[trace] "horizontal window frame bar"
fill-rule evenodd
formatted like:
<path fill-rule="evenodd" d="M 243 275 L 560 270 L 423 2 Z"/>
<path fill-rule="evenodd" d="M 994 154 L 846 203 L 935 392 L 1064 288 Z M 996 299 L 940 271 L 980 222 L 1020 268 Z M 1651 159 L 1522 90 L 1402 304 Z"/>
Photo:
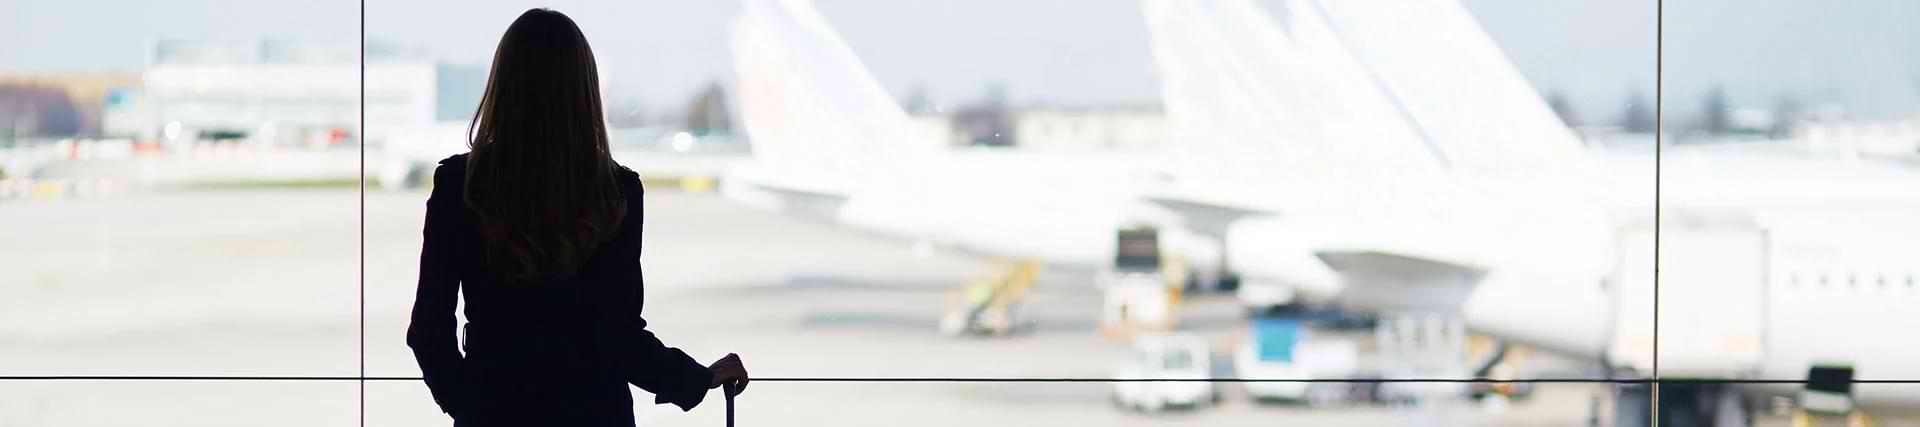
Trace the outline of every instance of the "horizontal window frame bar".
<path fill-rule="evenodd" d="M 1490 379 L 1439 378 L 1402 378 L 1398 379 L 1364 378 L 1291 379 L 1285 378 L 1131 378 L 1127 379 L 1058 377 L 1054 378 L 1030 377 L 768 377 L 750 379 L 755 382 L 822 383 L 1122 383 L 1145 382 L 1220 383 L 1534 383 L 1688 384 L 1803 384 L 1809 381 L 1802 379 L 1748 379 L 1562 378 Z M 32 375 L 26 376 L 0 376 L 0 381 L 423 381 L 422 377 L 390 376 L 178 376 L 156 375 L 122 376 L 110 375 Z M 1920 384 L 1920 380 L 1854 379 L 1852 384 Z"/>

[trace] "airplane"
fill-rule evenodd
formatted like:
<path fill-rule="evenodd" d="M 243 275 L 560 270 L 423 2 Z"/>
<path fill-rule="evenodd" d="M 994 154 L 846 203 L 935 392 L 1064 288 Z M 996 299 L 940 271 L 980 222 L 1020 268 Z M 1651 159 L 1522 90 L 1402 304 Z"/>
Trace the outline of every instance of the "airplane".
<path fill-rule="evenodd" d="M 1373 310 L 1461 314 L 1468 328 L 1496 338 L 1603 363 L 1629 377 L 1683 379 L 1803 379 L 1818 368 L 1840 366 L 1862 379 L 1916 378 L 1920 347 L 1863 331 L 1920 327 L 1920 317 L 1900 308 L 1913 294 L 1902 285 L 1920 265 L 1899 255 L 1916 251 L 1920 229 L 1908 224 L 1920 208 L 1920 173 L 1894 165 L 1748 149 L 1664 149 L 1658 177 L 1649 153 L 1597 153 L 1585 151 L 1456 1 L 1285 1 L 1283 13 L 1271 14 L 1250 1 L 1145 0 L 1172 133 L 1192 160 L 1174 173 L 1196 187 L 1147 197 L 1206 219 L 1224 234 L 1228 257 L 1246 284 L 1279 283 L 1315 297 Z M 1404 153 L 1425 151 L 1436 166 L 1405 166 L 1400 156 L 1386 163 L 1313 145 L 1350 142 L 1308 129 L 1330 107 L 1364 124 L 1335 124 L 1341 129 L 1414 129 L 1364 143 L 1397 143 Z M 1791 394 L 1796 384 L 1741 384 L 1733 387 L 1669 385 L 1694 397 L 1661 405 L 1662 417 L 1701 406 L 1719 422 L 1738 422 L 1751 414 L 1745 397 Z M 1863 409 L 1892 409 L 1920 405 L 1920 390 L 1856 384 L 1852 396 Z M 1647 419 L 1646 388 L 1625 388 L 1623 423 Z M 1314 87 L 1342 87 L 1341 97 L 1387 100 L 1389 113 L 1344 99 L 1335 104 L 1308 91 Z M 1655 215 L 1659 217 L 1659 309 L 1654 308 Z M 1654 358 L 1654 314 L 1659 313 L 1658 357 Z M 1338 165 L 1316 169 L 1299 159 Z"/>
<path fill-rule="evenodd" d="M 944 135 L 917 125 L 883 88 L 811 3 L 803 0 L 748 0 L 732 29 L 742 127 L 753 140 L 753 162 L 736 165 L 721 178 L 720 194 L 741 203 L 794 214 L 825 218 L 838 224 L 952 250 L 1018 261 L 1005 264 L 1010 271 L 1033 268 L 1043 262 L 1050 267 L 1103 267 L 1115 263 L 1118 230 L 1148 221 L 1135 191 L 1153 178 L 1148 153 L 1048 153 L 947 147 Z"/>
<path fill-rule="evenodd" d="M 1652 307 L 1631 296 L 1652 294 L 1646 224 L 1654 214 L 1652 162 L 1643 156 L 1588 152 L 1550 111 L 1460 4 L 1444 0 L 1395 2 L 1290 0 L 1286 15 L 1274 16 L 1248 1 L 1187 2 L 1147 0 L 1146 9 L 1177 147 L 1169 168 L 1135 157 L 950 150 L 916 129 L 822 17 L 803 0 L 752 0 L 734 28 L 744 124 L 756 140 L 756 163 L 731 171 L 722 193 L 749 204 L 830 218 L 842 224 L 991 254 L 1097 265 L 1114 253 L 1112 233 L 1139 210 L 1177 210 L 1190 228 L 1222 236 L 1231 268 L 1249 282 L 1274 282 L 1326 300 L 1374 310 L 1427 310 L 1460 314 L 1470 328 L 1496 338 L 1608 363 L 1608 368 L 1652 374 Z M 1742 230 L 1744 255 L 1765 247 L 1768 267 L 1800 266 L 1808 272 L 1749 274 L 1767 285 L 1702 275 L 1715 291 L 1693 296 L 1694 304 L 1746 303 L 1737 320 L 1717 321 L 1734 340 L 1735 364 L 1708 357 L 1693 364 L 1721 368 L 1689 372 L 1673 323 L 1662 323 L 1661 378 L 1803 378 L 1817 364 L 1848 364 L 1863 378 L 1906 378 L 1916 373 L 1893 361 L 1912 359 L 1918 349 L 1839 330 L 1920 324 L 1889 307 L 1886 295 L 1809 295 L 1829 288 L 1797 284 L 1798 293 L 1772 292 L 1771 287 L 1841 276 L 1885 281 L 1886 271 L 1920 271 L 1885 253 L 1903 253 L 1905 233 L 1828 233 L 1798 207 L 1882 205 L 1892 212 L 1865 224 L 1892 226 L 1920 182 L 1912 171 L 1866 164 L 1724 153 L 1669 153 L 1659 184 L 1667 223 L 1695 225 L 1663 230 L 1664 248 L 1687 240 L 1682 230 Z M 1920 395 L 1890 387 L 1858 387 L 1854 397 L 1866 408 L 1917 405 Z M 1739 401 L 1736 394 L 1701 388 L 1716 406 Z M 1661 286 L 1661 297 L 1681 298 L 1684 280 Z M 1673 245 L 1664 267 L 1699 261 L 1671 257 L 1690 252 Z M 1756 385 L 1754 393 L 1777 394 L 1792 386 Z M 1673 318 L 1677 299 L 1659 309 L 1665 320 Z M 1747 405 L 1719 412 L 1742 417 Z M 1671 266 L 1661 277 L 1682 278 Z M 1877 258 L 1870 267 L 1847 263 Z"/>

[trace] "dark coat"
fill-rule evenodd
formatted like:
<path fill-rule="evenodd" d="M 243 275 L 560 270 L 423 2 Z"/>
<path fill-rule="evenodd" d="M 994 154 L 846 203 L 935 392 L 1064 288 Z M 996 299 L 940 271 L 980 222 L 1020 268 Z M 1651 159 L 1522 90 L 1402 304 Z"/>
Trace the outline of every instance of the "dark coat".
<path fill-rule="evenodd" d="M 672 403 L 687 411 L 701 402 L 713 379 L 709 370 L 680 350 L 666 346 L 646 328 L 640 315 L 644 299 L 640 265 L 643 193 L 637 174 L 622 167 L 618 179 L 629 208 L 616 237 L 599 247 L 575 277 L 542 284 L 504 284 L 486 269 L 482 241 L 473 214 L 463 202 L 467 154 L 459 154 L 439 162 L 427 208 L 417 294 L 407 338 L 435 401 L 461 425 L 632 426 L 634 422 L 629 382 L 656 395 L 656 403 Z M 465 296 L 464 356 L 456 339 L 454 310 L 460 289 Z"/>

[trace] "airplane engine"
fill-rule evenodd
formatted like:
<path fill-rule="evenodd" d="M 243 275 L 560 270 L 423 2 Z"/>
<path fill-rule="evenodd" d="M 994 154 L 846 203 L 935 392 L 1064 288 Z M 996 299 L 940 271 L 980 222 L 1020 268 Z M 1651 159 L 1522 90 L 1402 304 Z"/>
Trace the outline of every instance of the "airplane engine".
<path fill-rule="evenodd" d="M 1571 355 L 1601 358 L 1611 337 L 1613 303 L 1597 278 L 1583 278 L 1551 274 L 1497 270 L 1487 274 L 1468 296 L 1462 308 L 1469 329 L 1505 340 Z"/>
<path fill-rule="evenodd" d="M 1228 227 L 1225 239 L 1225 257 L 1232 271 L 1240 275 L 1245 286 L 1258 284 L 1291 287 L 1290 292 L 1312 300 L 1328 300 L 1336 297 L 1342 287 L 1340 277 L 1315 254 L 1314 246 L 1323 230 L 1318 230 L 1275 217 L 1256 217 L 1236 221 Z"/>

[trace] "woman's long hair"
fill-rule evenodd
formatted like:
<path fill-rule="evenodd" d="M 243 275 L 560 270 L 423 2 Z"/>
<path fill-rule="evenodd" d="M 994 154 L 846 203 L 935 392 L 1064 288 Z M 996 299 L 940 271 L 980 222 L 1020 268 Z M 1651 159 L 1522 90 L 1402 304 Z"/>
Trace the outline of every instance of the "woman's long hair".
<path fill-rule="evenodd" d="M 511 283 L 539 283 L 573 277 L 599 246 L 614 237 L 628 208 L 616 180 L 618 166 L 610 157 L 595 60 L 586 39 L 574 22 L 561 13 L 537 8 L 522 14 L 506 31 L 497 48 L 487 86 L 470 127 L 465 203 L 477 216 L 490 269 Z"/>

